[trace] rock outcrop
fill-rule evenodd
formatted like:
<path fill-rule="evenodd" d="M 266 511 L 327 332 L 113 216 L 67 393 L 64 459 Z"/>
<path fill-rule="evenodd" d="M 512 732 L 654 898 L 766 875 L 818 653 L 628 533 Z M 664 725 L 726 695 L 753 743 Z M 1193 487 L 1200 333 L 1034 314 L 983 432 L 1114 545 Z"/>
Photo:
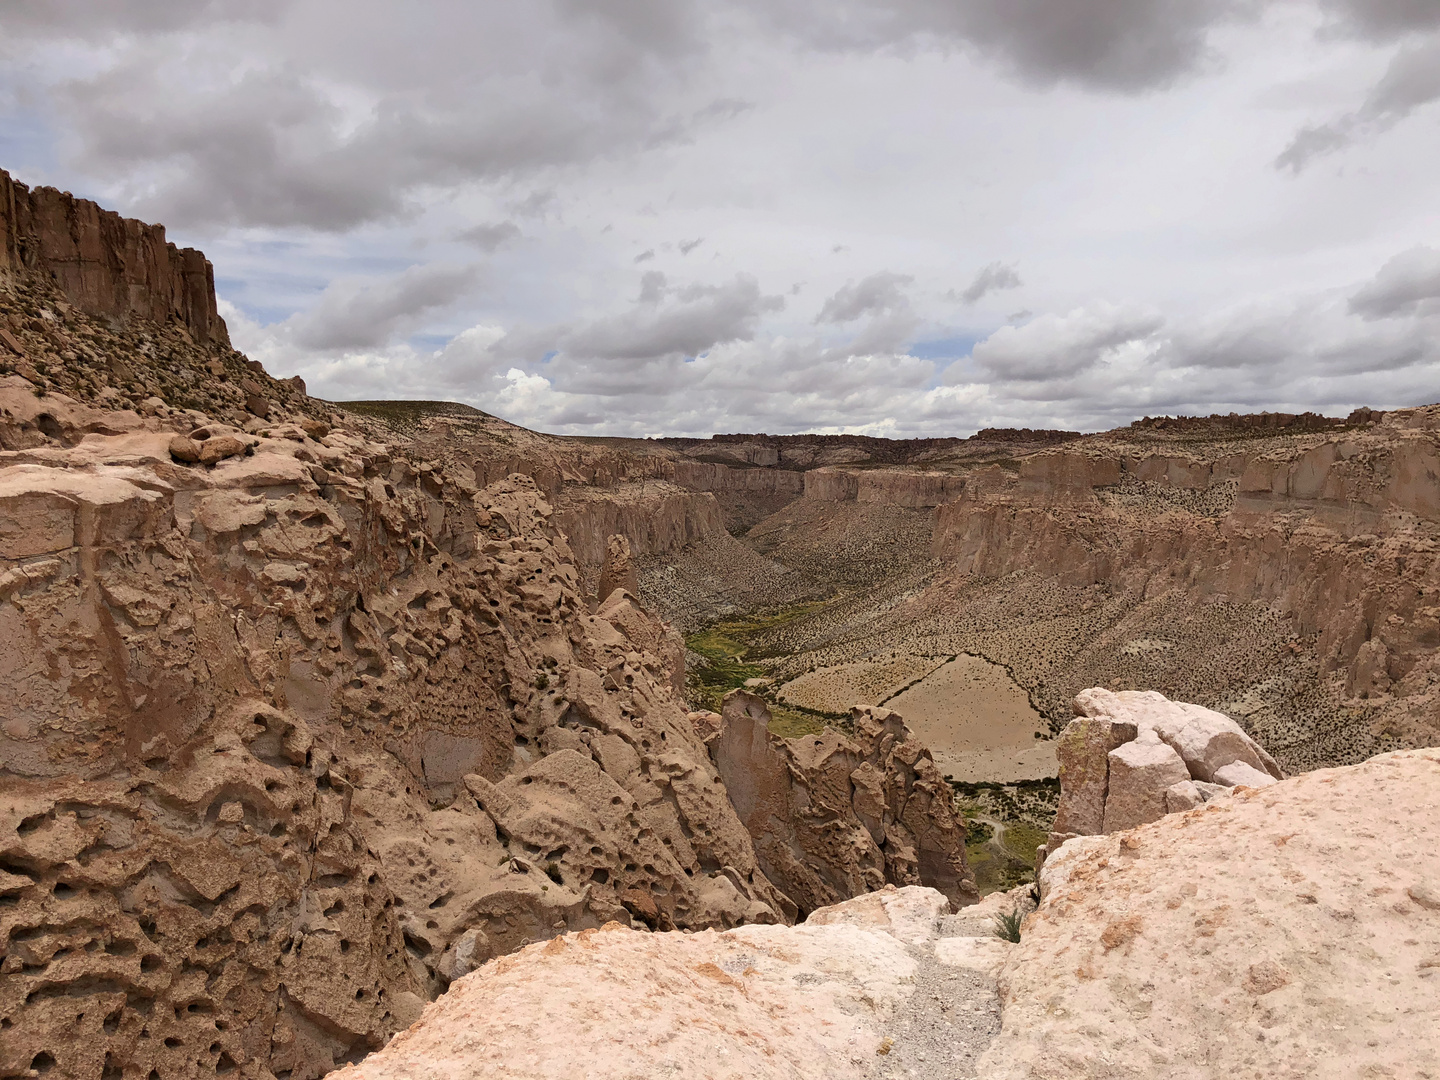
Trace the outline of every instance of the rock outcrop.
<path fill-rule="evenodd" d="M 949 917 L 943 897 L 922 888 L 889 889 L 814 912 L 803 925 L 745 927 L 723 932 L 648 934 L 608 927 L 529 946 L 459 981 L 388 1047 L 341 1074 L 348 1080 L 387 1080 L 392 1077 L 691 1076 L 706 1078 L 971 1077 L 1023 1080 L 1069 1077 L 1212 1080 L 1249 1076 L 1345 1078 L 1360 1076 L 1422 1077 L 1440 1070 L 1440 1016 L 1432 983 L 1440 976 L 1440 751 L 1420 750 L 1383 755 L 1360 765 L 1306 774 L 1116 834 L 1073 839 L 1045 866 L 1038 910 L 1011 893 Z M 1022 918 L 1018 945 L 995 939 L 990 918 L 1012 913 Z M 998 1036 L 993 1022 L 996 992 L 1001 1010 Z"/>
<path fill-rule="evenodd" d="M 621 541 L 610 556 L 609 594 L 593 609 L 554 505 L 526 474 L 490 479 L 482 448 L 457 448 L 424 428 L 410 437 L 316 401 L 214 340 L 199 343 L 177 318 L 161 326 L 139 311 L 117 326 L 62 298 L 55 280 L 24 268 L 0 287 L 11 376 L 0 376 L 0 918 L 0 1076 L 194 1075 L 226 1072 L 307 1080 L 379 1048 L 452 980 L 526 944 L 608 924 L 694 930 L 783 922 L 801 907 L 768 877 L 682 699 L 683 642 L 635 597 Z M 894 866 L 944 865 L 923 781 L 888 744 L 874 756 L 900 830 L 928 821 L 912 852 L 886 837 Z M 834 900 L 869 886 L 846 851 L 806 852 Z M 578 481 L 652 469 L 586 453 L 555 460 L 561 496 Z M 677 536 L 712 497 L 653 481 L 679 504 Z M 611 517 L 595 512 L 596 574 L 603 574 Z M 662 539 L 672 534 L 643 501 L 628 513 Z"/>
<path fill-rule="evenodd" d="M 1263 787 L 1285 777 L 1271 756 L 1227 716 L 1195 704 L 1171 701 L 1155 691 L 1112 691 L 1098 687 L 1082 691 L 1073 702 L 1077 714 L 1057 740 L 1061 794 L 1048 842 L 1036 852 L 1039 864 L 1071 837 L 1124 831 L 1176 812 L 1190 809 L 1235 786 Z"/>
<path fill-rule="evenodd" d="M 727 694 L 719 721 L 697 721 L 737 814 L 753 838 L 758 859 L 768 878 L 798 905 L 801 914 L 885 885 L 922 884 L 939 890 L 956 907 L 979 899 L 964 859 L 964 829 L 955 816 L 952 793 L 928 754 L 912 737 L 899 714 L 880 708 L 853 709 L 851 737 L 827 726 L 819 735 L 784 739 L 769 733 L 770 714 L 764 699 L 741 689 Z"/>
<path fill-rule="evenodd" d="M 164 227 L 124 218 L 91 202 L 48 187 L 29 188 L 0 169 L 0 275 L 25 271 L 54 280 L 72 304 L 88 314 L 124 320 L 135 316 L 163 326 L 172 320 L 184 327 L 195 342 L 229 344 L 226 325 L 217 312 L 212 264 L 197 249 L 179 248 L 166 240 Z"/>
<path fill-rule="evenodd" d="M 1072 840 L 1049 858 L 1041 876 L 1044 898 L 1002 970 L 1003 1030 L 980 1061 L 979 1074 L 999 1080 L 1037 1080 L 1042 1077 L 1186 1078 L 1422 1076 L 1440 1071 L 1440 1020 L 1434 983 L 1440 975 L 1440 753 L 1432 749 L 1384 754 L 1357 766 L 1317 771 L 1210 803 L 1119 834 Z"/>
<path fill-rule="evenodd" d="M 614 926 L 568 934 L 494 962 L 455 984 L 420 1020 L 383 1050 L 337 1075 L 347 1080 L 434 1077 L 468 1080 L 553 1076 L 600 1080 L 678 1075 L 706 1080 L 853 1080 L 874 1075 L 878 1064 L 907 1069 L 931 1060 L 925 1075 L 968 1075 L 975 1056 L 994 1035 L 994 971 L 1012 947 L 946 918 L 946 899 L 929 889 L 892 888 L 816 912 L 800 926 L 747 926 L 724 932 L 645 934 Z"/>
<path fill-rule="evenodd" d="M 659 654 L 666 633 L 620 589 L 599 615 L 588 616 L 566 545 L 535 485 L 521 477 L 477 489 L 464 473 L 342 429 L 313 438 L 296 422 L 254 436 L 183 427 L 200 448 L 229 438 L 238 452 L 211 465 L 176 461 L 172 420 L 110 414 L 36 393 L 12 378 L 4 411 L 13 418 L 35 409 L 91 434 L 0 453 L 3 695 L 0 944 L 6 956 L 0 1003 L 5 1026 L 0 1072 L 22 1071 L 48 1053 L 66 1075 L 246 1067 L 311 1077 L 379 1046 L 449 979 L 525 942 L 614 920 L 691 928 L 777 920 L 795 907 L 765 877 L 706 752 L 673 694 L 676 650 Z"/>

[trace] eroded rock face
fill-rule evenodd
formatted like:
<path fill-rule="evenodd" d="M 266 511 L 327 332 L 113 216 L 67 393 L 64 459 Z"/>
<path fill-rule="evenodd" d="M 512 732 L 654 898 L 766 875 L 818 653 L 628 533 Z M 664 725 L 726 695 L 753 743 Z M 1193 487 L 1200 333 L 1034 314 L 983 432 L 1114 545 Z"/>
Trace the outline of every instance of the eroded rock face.
<path fill-rule="evenodd" d="M 769 733 L 770 714 L 763 699 L 740 689 L 727 694 L 720 720 L 709 740 L 710 752 L 737 813 L 753 839 L 761 868 L 803 913 L 888 884 L 921 884 L 937 889 L 957 906 L 979 899 L 964 857 L 964 829 L 956 822 L 951 791 L 925 749 L 913 740 L 899 715 L 883 708 L 856 708 L 852 713 L 853 739 L 827 726 L 821 734 L 784 740 Z"/>
<path fill-rule="evenodd" d="M 1005 1080 L 1065 1076 L 1221 1078 L 1250 1075 L 1288 1077 L 1420 1076 L 1440 1069 L 1440 1025 L 1435 1022 L 1435 980 L 1440 977 L 1440 931 L 1431 897 L 1440 877 L 1440 750 L 1387 753 L 1359 765 L 1313 772 L 1175 814 L 1122 834 L 1073 839 L 1047 862 L 1040 878 L 1045 896 L 1000 975 L 1005 1010 L 1001 1034 L 981 1060 L 978 1075 Z"/>
<path fill-rule="evenodd" d="M 120 415 L 41 393 L 12 376 L 0 402 L 12 436 L 27 416 L 49 416 L 79 439 L 44 436 L 0 456 L 0 699 L 7 703 L 0 731 L 0 1020 L 0 1074 L 52 1063 L 64 1075 L 100 1077 L 107 1069 L 166 1076 L 224 1071 L 314 1077 L 380 1046 L 453 978 L 525 943 L 613 921 L 697 928 L 779 920 L 795 908 L 765 876 L 705 749 L 674 692 L 677 638 L 620 589 L 592 616 L 549 505 L 529 479 L 517 476 L 478 488 L 467 468 L 412 457 L 405 446 L 281 417 L 253 434 L 187 417 Z M 177 420 L 201 454 L 173 455 Z M 202 448 L 228 438 L 238 450 L 208 460 Z"/>

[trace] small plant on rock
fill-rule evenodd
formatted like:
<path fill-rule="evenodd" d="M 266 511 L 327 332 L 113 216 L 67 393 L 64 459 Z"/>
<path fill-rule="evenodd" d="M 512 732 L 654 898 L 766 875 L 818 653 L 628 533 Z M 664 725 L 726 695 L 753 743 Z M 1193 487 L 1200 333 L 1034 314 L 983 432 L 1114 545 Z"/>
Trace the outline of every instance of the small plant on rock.
<path fill-rule="evenodd" d="M 1019 943 L 1021 939 L 1021 927 L 1023 915 L 1019 908 L 1015 907 L 1008 912 L 997 913 L 994 917 L 994 936 L 1002 940 L 1014 943 Z"/>

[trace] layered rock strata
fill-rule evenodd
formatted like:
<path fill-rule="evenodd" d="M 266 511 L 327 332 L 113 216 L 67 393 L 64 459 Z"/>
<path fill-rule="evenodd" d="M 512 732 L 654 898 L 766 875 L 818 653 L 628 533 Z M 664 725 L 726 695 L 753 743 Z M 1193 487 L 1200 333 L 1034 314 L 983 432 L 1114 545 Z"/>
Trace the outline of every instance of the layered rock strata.
<path fill-rule="evenodd" d="M 1440 642 L 1440 579 L 1432 550 L 1440 533 L 1440 406 L 1377 414 L 1363 409 L 1348 422 L 1331 421 L 1310 433 L 1299 423 L 1295 435 L 1146 446 L 1140 433 L 1111 433 L 1027 458 L 1011 470 L 992 465 L 974 471 L 961 497 L 937 511 L 934 553 L 952 570 L 971 579 L 1047 577 L 1060 589 L 1076 591 L 1099 586 L 1138 605 L 1181 594 L 1190 605 L 1257 605 L 1273 611 L 1289 626 L 1295 655 L 1313 659 L 1317 680 L 1343 707 L 1368 716 L 1366 738 L 1356 738 L 1356 752 L 1387 741 L 1420 746 L 1440 739 L 1435 645 Z M 1293 754 L 1297 765 L 1312 764 L 1312 752 Z"/>

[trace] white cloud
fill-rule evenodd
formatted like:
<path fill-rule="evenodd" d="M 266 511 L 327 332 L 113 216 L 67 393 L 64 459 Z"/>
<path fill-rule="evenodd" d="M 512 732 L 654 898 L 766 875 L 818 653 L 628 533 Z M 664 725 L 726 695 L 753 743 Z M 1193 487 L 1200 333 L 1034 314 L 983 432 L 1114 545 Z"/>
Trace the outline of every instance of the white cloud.
<path fill-rule="evenodd" d="M 0 37 L 0 113 L 9 167 L 25 182 L 49 181 L 169 226 L 172 239 L 206 249 L 239 347 L 330 397 L 451 397 L 551 430 L 590 433 L 835 430 L 951 435 L 985 425 L 1100 427 L 1146 412 L 1395 405 L 1435 395 L 1436 231 L 1433 190 L 1440 6 L 1429 0 L 978 0 L 718 0 L 541 0 L 528 6 L 421 0 L 403 10 L 376 0 L 253 0 L 185 5 L 62 0 L 17 10 Z"/>

